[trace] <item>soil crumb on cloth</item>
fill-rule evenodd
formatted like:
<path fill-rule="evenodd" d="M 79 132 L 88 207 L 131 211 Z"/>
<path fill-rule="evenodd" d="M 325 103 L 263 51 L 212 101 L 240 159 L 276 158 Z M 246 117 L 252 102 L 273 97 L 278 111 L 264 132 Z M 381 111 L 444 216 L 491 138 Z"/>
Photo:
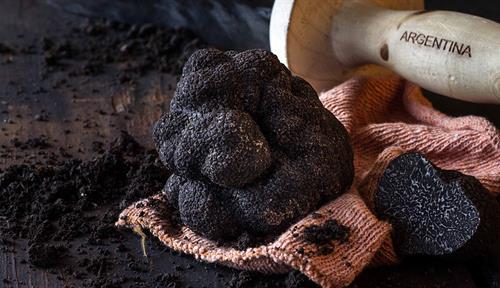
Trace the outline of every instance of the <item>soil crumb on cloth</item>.
<path fill-rule="evenodd" d="M 335 242 L 342 244 L 347 243 L 349 235 L 349 228 L 340 224 L 335 220 L 331 219 L 326 221 L 320 225 L 312 225 L 305 228 L 303 236 L 305 241 L 312 244 L 316 244 L 318 247 L 318 251 L 323 255 L 329 254 L 334 252 Z"/>

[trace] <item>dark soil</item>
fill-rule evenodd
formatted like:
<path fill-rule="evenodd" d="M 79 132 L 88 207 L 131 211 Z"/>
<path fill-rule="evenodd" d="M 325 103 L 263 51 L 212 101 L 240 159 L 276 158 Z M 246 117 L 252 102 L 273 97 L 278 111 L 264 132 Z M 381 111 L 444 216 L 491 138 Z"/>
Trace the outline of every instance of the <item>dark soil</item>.
<path fill-rule="evenodd" d="M 283 276 L 265 277 L 257 273 L 253 273 L 245 271 L 243 271 L 233 275 L 233 276 L 229 281 L 225 283 L 225 287 L 232 288 L 279 288 L 277 287 L 286 288 L 312 288 L 321 287 L 314 283 L 309 280 L 306 276 L 297 271 L 293 271 L 289 273 L 284 277 Z"/>
<path fill-rule="evenodd" d="M 61 245 L 46 244 L 40 243 L 33 243 L 28 249 L 29 261 L 34 265 L 41 268 L 49 268 L 57 265 L 67 250 L 65 246 Z"/>
<path fill-rule="evenodd" d="M 77 256 L 64 254 L 72 245 L 73 240 L 84 238 L 89 245 L 101 245 L 105 239 L 119 239 L 114 223 L 121 209 L 135 201 L 159 192 L 169 174 L 158 161 L 154 150 L 148 150 L 139 145 L 131 136 L 124 132 L 103 154 L 90 161 L 71 159 L 58 163 L 55 167 L 49 166 L 40 167 L 24 165 L 11 166 L 0 174 L 0 217 L 8 224 L 0 226 L 0 232 L 3 239 L 13 240 L 18 239 L 27 239 L 29 260 L 32 265 L 44 268 L 60 266 L 64 263 L 63 258 Z M 99 275 L 113 262 L 113 257 L 106 255 L 101 257 L 93 260 L 86 258 L 81 259 L 80 265 L 89 271 Z M 80 252 L 86 255 L 87 246 L 82 246 Z"/>
<path fill-rule="evenodd" d="M 48 141 L 47 137 L 43 136 L 41 136 L 37 137 L 31 138 L 26 141 L 23 142 L 16 138 L 11 139 L 10 141 L 13 147 L 23 150 L 32 149 L 45 149 L 51 147 L 51 145 Z"/>
<path fill-rule="evenodd" d="M 304 236 L 305 241 L 317 245 L 320 253 L 324 255 L 334 252 L 335 242 L 343 244 L 347 242 L 349 235 L 349 228 L 340 224 L 335 220 L 328 220 L 321 225 L 314 225 L 304 228 Z"/>
<path fill-rule="evenodd" d="M 13 240 L 28 239 L 28 260 L 31 265 L 40 268 L 64 269 L 64 273 L 78 279 L 84 279 L 84 287 L 117 287 L 140 284 L 144 287 L 185 287 L 182 283 L 183 277 L 189 277 L 189 268 L 176 275 L 169 273 L 147 278 L 131 279 L 121 274 L 112 273 L 112 266 L 119 261 L 117 255 L 106 249 L 98 248 L 97 253 L 93 251 L 95 247 L 104 247 L 111 242 L 120 242 L 122 237 L 114 225 L 120 211 L 133 202 L 159 192 L 169 174 L 160 163 L 154 150 L 147 150 L 136 142 L 131 136 L 125 132 L 97 157 L 89 161 L 70 159 L 51 166 L 16 165 L 8 168 L 0 173 L 0 218 L 8 224 L 0 226 L 2 244 L 7 245 Z M 225 285 L 236 288 L 249 287 L 316 287 L 306 277 L 296 271 L 284 276 L 263 277 L 260 273 L 241 272 L 235 271 Z M 127 265 L 131 271 L 143 273 L 148 272 L 148 267 L 143 261 L 130 257 Z M 78 268 L 74 270 L 63 267 L 71 259 L 77 262 Z M 129 249 L 123 245 L 118 245 L 116 249 L 117 253 L 126 253 Z M 79 245 L 76 252 L 72 252 L 75 245 Z"/>
<path fill-rule="evenodd" d="M 150 24 L 138 25 L 131 25 L 110 20 L 98 19 L 88 19 L 79 27 L 73 29 L 72 33 L 63 39 L 55 39 L 46 37 L 41 39 L 41 45 L 44 55 L 44 61 L 46 72 L 67 70 L 69 76 L 93 76 L 106 72 L 109 65 L 113 64 L 119 67 L 119 71 L 115 78 L 121 83 L 132 81 L 150 71 L 168 72 L 179 75 L 186 60 L 197 49 L 206 47 L 206 45 L 187 29 L 167 29 L 154 26 Z M 77 67 L 69 66 L 70 60 L 79 60 L 82 64 Z"/>
<path fill-rule="evenodd" d="M 9 44 L 0 42 L 0 54 L 12 54 L 16 52 L 14 48 L 10 45 Z"/>
<path fill-rule="evenodd" d="M 88 237 L 89 243 L 97 243 L 108 237 L 113 237 L 114 225 L 120 210 L 134 201 L 159 192 L 168 173 L 158 161 L 154 151 L 145 149 L 124 132 L 103 154 L 90 161 L 85 162 L 74 159 L 66 160 L 53 167 L 40 167 L 24 165 L 11 166 L 0 174 L 0 214 L 10 225 L 0 227 L 3 236 L 11 239 L 24 238 L 29 239 L 30 249 L 30 259 L 38 259 L 37 254 L 53 251 L 52 246 L 43 247 L 44 243 L 60 241 L 69 241 L 81 237 Z M 101 219 L 86 215 L 108 204 L 115 204 L 108 209 Z M 34 260 L 33 265 L 41 262 Z M 51 266 L 44 263 L 40 266 Z"/>

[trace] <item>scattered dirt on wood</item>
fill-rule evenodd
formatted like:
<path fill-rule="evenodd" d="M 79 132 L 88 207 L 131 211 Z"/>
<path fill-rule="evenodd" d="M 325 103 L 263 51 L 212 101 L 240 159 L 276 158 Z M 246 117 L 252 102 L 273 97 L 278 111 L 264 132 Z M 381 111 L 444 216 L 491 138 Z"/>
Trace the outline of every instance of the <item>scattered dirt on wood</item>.
<path fill-rule="evenodd" d="M 98 19 L 87 19 L 80 27 L 76 27 L 64 39 L 56 39 L 47 37 L 41 38 L 41 46 L 43 53 L 46 72 L 67 71 L 69 76 L 94 76 L 106 72 L 108 66 L 113 65 L 118 67 L 119 71 L 116 76 L 117 80 L 121 83 L 132 81 L 150 71 L 168 72 L 179 75 L 186 60 L 196 50 L 208 46 L 187 29 L 171 29 L 158 27 L 151 24 L 137 25 L 130 25 L 110 20 Z M 72 60 L 79 60 L 80 65 L 71 65 Z"/>
<path fill-rule="evenodd" d="M 302 288 L 315 288 L 320 287 L 298 271 L 292 271 L 286 275 L 272 276 L 270 277 L 268 276 L 264 278 L 261 274 L 244 271 L 239 272 L 232 275 L 234 276 L 225 283 L 225 287 L 232 288 Z"/>
<path fill-rule="evenodd" d="M 143 277 L 130 277 L 122 273 L 114 273 L 113 266 L 121 262 L 120 254 L 128 254 L 126 264 L 128 270 L 140 273 L 148 273 L 150 268 L 147 262 L 129 255 L 127 245 L 119 244 L 113 254 L 106 247 L 111 243 L 121 243 L 123 236 L 114 226 L 120 211 L 133 202 L 157 193 L 161 190 L 169 174 L 158 160 L 156 151 L 146 149 L 137 143 L 131 136 L 125 132 L 108 147 L 102 149 L 100 155 L 89 161 L 83 161 L 71 158 L 51 166 L 15 165 L 8 168 L 0 173 L 0 219 L 9 224 L 0 226 L 2 245 L 8 245 L 18 240 L 27 240 L 28 245 L 27 252 L 29 263 L 35 267 L 56 271 L 82 283 L 83 287 L 186 287 L 182 280 L 191 277 L 193 266 L 176 265 L 176 274 L 168 273 Z M 297 272 L 271 277 L 256 273 L 232 271 L 232 277 L 223 284 L 229 287 L 317 287 L 303 275 Z M 241 245 L 248 245 L 251 239 L 241 239 Z M 71 267 L 66 267 L 67 262 L 77 263 Z"/>
<path fill-rule="evenodd" d="M 124 132 L 121 136 L 108 147 L 102 154 L 89 161 L 70 159 L 60 162 L 55 166 L 38 166 L 20 165 L 12 166 L 0 173 L 0 216 L 7 225 L 0 225 L 1 238 L 7 240 L 28 239 L 28 260 L 34 266 L 44 268 L 61 267 L 65 262 L 65 258 L 77 257 L 79 265 L 85 269 L 94 283 L 101 283 L 100 275 L 104 276 L 108 266 L 112 265 L 114 256 L 108 253 L 91 253 L 90 251 L 106 242 L 120 241 L 120 235 L 114 225 L 120 210 L 135 201 L 159 192 L 169 174 L 158 160 L 154 150 L 148 150 L 138 144 L 131 136 Z M 73 241 L 80 241 L 85 240 L 78 250 L 79 256 L 65 253 L 72 247 Z M 86 254 L 99 256 L 86 258 Z M 131 259 L 131 265 L 139 265 Z"/>
<path fill-rule="evenodd" d="M 46 149 L 51 147 L 52 146 L 48 141 L 47 137 L 43 136 L 42 136 L 30 138 L 26 141 L 21 141 L 17 138 L 14 138 L 10 140 L 10 142 L 14 148 L 21 149 L 21 150 L 36 149 Z"/>

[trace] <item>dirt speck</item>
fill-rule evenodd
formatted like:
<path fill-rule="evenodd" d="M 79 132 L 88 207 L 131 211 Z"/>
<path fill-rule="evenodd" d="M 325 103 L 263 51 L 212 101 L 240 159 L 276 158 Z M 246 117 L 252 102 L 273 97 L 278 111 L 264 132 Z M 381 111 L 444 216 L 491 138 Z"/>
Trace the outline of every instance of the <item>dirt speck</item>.
<path fill-rule="evenodd" d="M 340 224 L 335 220 L 326 220 L 323 224 L 319 225 L 312 225 L 305 228 L 303 236 L 305 241 L 312 244 L 316 244 L 320 253 L 324 255 L 334 252 L 335 242 L 342 244 L 347 243 L 349 235 L 349 231 L 347 227 Z"/>

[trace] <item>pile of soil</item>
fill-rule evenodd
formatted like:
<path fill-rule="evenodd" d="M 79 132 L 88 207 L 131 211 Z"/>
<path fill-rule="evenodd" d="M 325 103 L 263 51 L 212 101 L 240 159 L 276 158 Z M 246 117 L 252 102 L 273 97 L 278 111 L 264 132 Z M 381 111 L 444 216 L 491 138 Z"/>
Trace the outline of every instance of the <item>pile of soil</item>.
<path fill-rule="evenodd" d="M 121 136 L 104 149 L 100 155 L 89 161 L 70 159 L 59 162 L 54 166 L 14 165 L 0 172 L 0 241 L 3 246 L 13 245 L 18 240 L 27 240 L 27 248 L 28 262 L 35 267 L 61 272 L 67 277 L 72 277 L 83 281 L 84 287 L 121 287 L 139 284 L 143 287 L 183 287 L 182 279 L 192 273 L 189 266 L 185 269 L 179 268 L 178 276 L 168 273 L 146 278 L 128 278 L 124 275 L 112 272 L 111 266 L 120 262 L 116 253 L 125 253 L 129 250 L 125 245 L 119 244 L 114 254 L 103 248 L 109 243 L 121 243 L 123 235 L 113 226 L 123 208 L 136 201 L 157 193 L 161 190 L 169 173 L 158 160 L 156 152 L 142 147 L 128 134 L 123 132 Z M 228 287 L 314 287 L 314 284 L 298 272 L 266 279 L 261 274 L 255 273 L 234 271 L 231 278 L 224 283 Z M 132 271 L 147 272 L 148 268 L 142 260 L 128 257 L 128 268 Z M 77 268 L 63 267 L 72 261 L 77 264 Z"/>
<path fill-rule="evenodd" d="M 0 228 L 1 239 L 5 242 L 20 239 L 27 239 L 29 260 L 31 264 L 43 268 L 52 268 L 64 263 L 63 258 L 73 256 L 67 254 L 73 240 L 84 238 L 89 245 L 99 245 L 106 239 L 119 238 L 114 224 L 121 209 L 133 202 L 156 193 L 160 190 L 169 174 L 160 163 L 154 150 L 148 150 L 141 146 L 127 133 L 123 132 L 121 136 L 116 140 L 99 156 L 90 161 L 71 159 L 60 162 L 55 166 L 14 165 L 0 173 L 0 219 L 3 224 Z M 84 267 L 93 267 L 95 263 L 88 262 Z"/>
<path fill-rule="evenodd" d="M 89 240 L 95 242 L 109 234 L 117 212 L 133 201 L 146 197 L 161 190 L 164 181 L 168 173 L 157 159 L 156 153 L 152 150 L 147 150 L 138 144 L 131 136 L 124 132 L 102 155 L 90 161 L 85 162 L 74 159 L 66 160 L 60 163 L 55 167 L 40 167 L 25 165 L 19 165 L 11 166 L 0 174 L 0 214 L 10 225 L 0 227 L 3 237 L 15 238 L 27 238 L 34 243 L 54 240 L 59 241 L 68 241 L 85 234 L 91 234 Z M 96 210 L 104 204 L 118 203 L 115 211 L 110 211 L 109 217 L 96 222 L 91 218 L 85 217 L 85 212 Z"/>

